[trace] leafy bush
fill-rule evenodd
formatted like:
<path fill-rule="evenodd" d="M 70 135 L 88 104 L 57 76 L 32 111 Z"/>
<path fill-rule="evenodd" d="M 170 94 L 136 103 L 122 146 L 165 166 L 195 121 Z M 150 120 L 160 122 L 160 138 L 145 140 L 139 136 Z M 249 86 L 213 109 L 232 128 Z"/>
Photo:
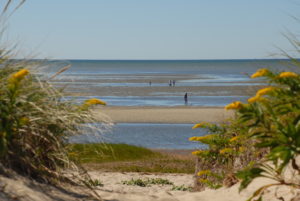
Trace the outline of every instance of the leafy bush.
<path fill-rule="evenodd" d="M 218 125 L 207 123 L 200 123 L 195 125 L 193 129 L 199 128 L 203 128 L 208 130 L 211 134 L 204 136 L 196 137 L 192 137 L 188 140 L 200 142 L 208 145 L 208 149 L 197 150 L 191 153 L 199 157 L 197 175 L 197 182 L 199 186 L 205 186 L 216 189 L 222 186 L 224 180 L 228 180 L 228 176 L 232 176 L 235 171 L 248 164 L 260 155 L 259 153 L 254 150 L 252 141 L 247 140 L 247 129 L 244 124 L 239 123 L 234 120 L 229 120 L 228 123 L 225 123 Z M 227 187 L 235 183 L 228 183 Z M 237 181 L 233 177 L 233 181 Z"/>
<path fill-rule="evenodd" d="M 300 183 L 296 179 L 288 180 L 286 176 L 288 166 L 290 165 L 293 175 L 300 176 L 300 167 L 296 160 L 300 152 L 300 76 L 294 72 L 284 72 L 276 73 L 272 72 L 267 69 L 260 69 L 250 77 L 262 77 L 266 78 L 270 85 L 269 87 L 259 90 L 254 97 L 248 99 L 248 103 L 234 102 L 226 106 L 226 109 L 232 109 L 236 110 L 235 117 L 229 124 L 224 124 L 219 126 L 207 124 L 196 124 L 194 128 L 200 127 L 207 128 L 214 134 L 202 137 L 194 137 L 190 140 L 193 140 L 208 144 L 209 149 L 205 150 L 200 150 L 193 153 L 199 156 L 203 160 L 213 163 L 210 167 L 214 170 L 214 165 L 218 165 L 222 171 L 215 173 L 210 170 L 203 170 L 198 172 L 198 176 L 206 176 L 202 180 L 211 187 L 221 184 L 222 178 L 218 175 L 226 175 L 238 172 L 236 175 L 242 180 L 240 190 L 246 188 L 256 177 L 266 177 L 272 179 L 277 182 L 262 187 L 257 190 L 249 200 L 256 198 L 260 199 L 264 191 L 271 186 L 285 185 L 300 189 Z M 211 177 L 219 177 L 221 180 L 210 180 Z M 234 166 L 237 160 L 241 163 L 238 167 Z M 300 65 L 297 60 L 293 60 L 294 64 Z"/>
<path fill-rule="evenodd" d="M 242 179 L 240 190 L 246 188 L 255 177 L 265 177 L 273 179 L 277 182 L 270 185 L 264 186 L 256 191 L 251 199 L 255 197 L 261 197 L 264 191 L 268 188 L 275 185 L 285 185 L 300 188 L 300 183 L 296 180 L 287 180 L 286 176 L 288 164 L 291 165 L 292 172 L 296 175 L 300 176 L 300 168 L 296 161 L 296 159 L 300 152 L 300 104 L 299 100 L 300 96 L 300 76 L 294 72 L 289 72 L 273 73 L 266 69 L 262 69 L 252 75 L 252 78 L 263 76 L 268 79 L 271 85 L 270 87 L 259 90 L 254 97 L 248 100 L 249 104 L 244 104 L 237 110 L 238 118 L 237 120 L 246 124 L 248 128 L 249 138 L 255 140 L 255 146 L 259 149 L 263 148 L 268 150 L 268 154 L 264 157 L 265 160 L 252 167 L 238 173 L 238 177 Z"/>

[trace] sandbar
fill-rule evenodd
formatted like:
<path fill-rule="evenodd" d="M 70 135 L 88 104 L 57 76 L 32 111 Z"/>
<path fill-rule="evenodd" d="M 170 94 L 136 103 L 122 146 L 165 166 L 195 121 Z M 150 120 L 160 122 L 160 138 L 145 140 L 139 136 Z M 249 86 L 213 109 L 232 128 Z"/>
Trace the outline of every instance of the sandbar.
<path fill-rule="evenodd" d="M 136 107 L 114 106 L 107 107 L 99 107 L 94 111 L 95 115 L 99 115 L 103 114 L 107 115 L 111 119 L 113 123 L 168 123 L 172 124 L 181 123 L 189 123 L 210 122 L 221 122 L 233 116 L 233 112 L 225 110 L 223 107 L 192 107 L 188 106 L 168 107 Z"/>

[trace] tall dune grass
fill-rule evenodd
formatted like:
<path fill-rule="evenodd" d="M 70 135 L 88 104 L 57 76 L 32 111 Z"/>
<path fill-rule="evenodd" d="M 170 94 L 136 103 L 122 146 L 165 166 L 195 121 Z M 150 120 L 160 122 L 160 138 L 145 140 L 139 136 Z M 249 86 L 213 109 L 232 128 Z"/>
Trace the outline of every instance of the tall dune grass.
<path fill-rule="evenodd" d="M 17 172 L 29 175 L 33 177 L 45 180 L 54 179 L 59 179 L 60 175 L 60 169 L 70 165 L 66 151 L 67 141 L 67 137 L 73 135 L 80 133 L 80 130 L 85 123 L 99 122 L 99 119 L 95 119 L 90 112 L 91 105 L 76 105 L 70 102 L 62 101 L 62 94 L 52 87 L 46 82 L 40 80 L 28 70 L 24 68 L 16 68 L 7 62 L 0 70 L 0 162 L 6 166 L 16 170 Z"/>
<path fill-rule="evenodd" d="M 38 70 L 40 63 L 23 60 L 16 60 L 12 59 L 15 48 L 9 49 L 0 43 L 0 164 L 5 168 L 9 168 L 21 174 L 29 176 L 36 179 L 52 183 L 66 179 L 62 174 L 63 168 L 76 166 L 69 160 L 67 152 L 67 145 L 68 137 L 79 134 L 83 127 L 88 127 L 97 133 L 102 132 L 96 127 L 92 127 L 94 122 L 103 122 L 105 120 L 94 117 L 91 112 L 91 108 L 98 104 L 106 104 L 99 100 L 93 100 L 87 101 L 82 105 L 76 105 L 69 101 L 63 101 L 63 94 L 51 86 L 47 81 L 39 79 L 34 72 Z M 7 1 L 4 5 L 3 11 L 0 17 L 5 17 L 15 11 L 25 1 Z M 0 21 L 0 29 L 2 25 Z"/>

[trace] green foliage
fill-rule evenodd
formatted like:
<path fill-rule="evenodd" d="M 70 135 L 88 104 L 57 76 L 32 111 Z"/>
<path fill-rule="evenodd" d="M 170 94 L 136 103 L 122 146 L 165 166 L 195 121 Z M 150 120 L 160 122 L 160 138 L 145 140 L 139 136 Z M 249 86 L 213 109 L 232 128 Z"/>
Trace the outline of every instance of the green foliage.
<path fill-rule="evenodd" d="M 282 185 L 292 186 L 295 188 L 300 188 L 300 183 L 295 179 L 291 181 L 285 177 L 288 165 L 291 165 L 292 171 L 295 175 L 300 175 L 300 168 L 296 161 L 297 156 L 299 156 L 300 152 L 300 75 L 294 72 L 272 72 L 267 69 L 261 69 L 251 76 L 253 78 L 260 77 L 264 77 L 270 85 L 269 87 L 259 90 L 254 97 L 248 99 L 248 103 L 234 102 L 225 107 L 227 109 L 235 109 L 235 118 L 228 124 L 218 125 L 221 127 L 216 130 L 216 125 L 211 126 L 206 123 L 198 124 L 194 126 L 208 129 L 212 134 L 208 136 L 200 137 L 194 137 L 190 140 L 198 141 L 208 145 L 208 149 L 192 152 L 200 157 L 203 162 L 214 164 L 207 167 L 210 171 L 204 170 L 199 171 L 200 182 L 212 188 L 221 184 L 222 179 L 216 179 L 216 175 L 226 175 L 237 172 L 236 176 L 241 179 L 240 191 L 246 188 L 256 177 L 265 177 L 274 180 L 274 184 L 263 186 L 257 190 L 249 200 L 257 199 L 261 199 L 265 190 L 273 186 Z M 293 58 L 293 63 L 300 67 L 300 62 Z M 235 165 L 236 161 L 241 162 L 240 166 Z"/>
<path fill-rule="evenodd" d="M 159 153 L 146 148 L 131 145 L 123 144 L 107 144 L 101 143 L 103 144 L 70 144 L 68 147 L 69 155 L 72 159 L 81 163 L 101 163 L 105 162 L 124 161 L 131 161 L 145 159 L 150 158 L 161 157 L 163 156 Z"/>
<path fill-rule="evenodd" d="M 170 190 L 175 191 L 192 191 L 193 190 L 192 187 L 188 186 L 188 187 L 184 185 L 180 185 L 180 186 L 173 185 L 172 189 Z"/>
<path fill-rule="evenodd" d="M 285 177 L 288 165 L 290 164 L 293 172 L 298 175 L 300 174 L 300 168 L 296 161 L 297 157 L 300 153 L 300 76 L 294 72 L 282 72 L 278 73 L 272 72 L 267 69 L 259 69 L 251 78 L 264 77 L 271 83 L 269 87 L 259 90 L 254 97 L 248 99 L 248 103 L 235 102 L 226 106 L 226 109 L 236 109 L 235 118 L 229 125 L 221 125 L 220 129 L 208 138 L 202 137 L 194 137 L 194 139 L 209 145 L 209 150 L 194 152 L 201 158 L 207 161 L 214 159 L 222 168 L 225 175 L 232 172 L 237 172 L 236 176 L 241 179 L 240 191 L 246 188 L 256 177 L 265 177 L 274 180 L 276 183 L 263 186 L 257 190 L 249 200 L 258 199 L 260 201 L 265 190 L 273 186 L 284 185 L 300 188 L 300 183 L 296 180 L 289 180 Z M 209 178 L 216 174 L 211 171 L 200 171 L 197 175 L 202 176 L 199 180 L 211 187 L 221 183 L 215 180 L 213 181 Z M 247 162 L 238 168 L 235 167 L 234 163 L 238 159 Z M 243 151 L 240 150 L 243 144 L 248 144 L 243 147 Z M 292 61 L 300 66 L 300 62 Z M 262 155 L 264 160 L 259 160 Z"/>
<path fill-rule="evenodd" d="M 173 185 L 173 182 L 168 181 L 170 180 L 159 178 L 149 178 L 145 180 L 139 179 L 141 178 L 137 179 L 133 179 L 133 177 L 131 180 L 127 181 L 122 181 L 122 184 L 127 185 L 131 185 L 136 186 L 145 187 L 153 185 Z"/>
<path fill-rule="evenodd" d="M 89 179 L 85 181 L 83 181 L 85 185 L 93 187 L 103 187 L 104 186 L 102 182 L 100 180 L 96 179 Z"/>
<path fill-rule="evenodd" d="M 98 170 L 124 172 L 142 172 L 165 173 L 185 173 L 190 174 L 194 173 L 195 161 L 193 156 L 187 155 L 179 155 L 171 153 L 160 152 L 151 150 L 146 148 L 123 144 L 70 144 L 68 147 L 68 154 L 71 159 L 78 162 L 88 169 L 93 170 Z"/>
<path fill-rule="evenodd" d="M 122 184 L 127 185 L 131 185 L 135 186 L 146 187 L 148 185 L 147 181 L 145 181 L 141 179 L 132 179 L 128 181 L 122 181 Z"/>
<path fill-rule="evenodd" d="M 196 141 L 206 144 L 208 147 L 208 149 L 194 151 L 193 154 L 200 158 L 200 167 L 198 167 L 199 171 L 197 175 L 198 179 L 198 183 L 204 186 L 215 189 L 221 187 L 226 176 L 233 173 L 238 169 L 244 166 L 250 162 L 255 158 L 258 153 L 254 150 L 252 141 L 247 139 L 247 129 L 243 123 L 238 122 L 234 120 L 228 120 L 228 122 L 219 125 L 207 123 L 196 124 L 197 128 L 204 128 L 208 130 L 208 133 L 214 133 L 205 136 L 197 137 L 193 137 L 189 140 Z"/>

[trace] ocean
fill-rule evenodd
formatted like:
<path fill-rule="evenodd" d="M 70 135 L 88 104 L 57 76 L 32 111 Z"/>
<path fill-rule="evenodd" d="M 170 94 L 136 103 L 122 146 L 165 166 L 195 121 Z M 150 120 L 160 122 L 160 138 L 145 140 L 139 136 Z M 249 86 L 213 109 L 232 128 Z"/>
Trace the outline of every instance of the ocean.
<path fill-rule="evenodd" d="M 61 61 L 47 61 L 47 67 L 40 74 L 41 76 L 50 77 L 56 72 L 63 67 L 70 64 L 71 67 L 50 82 L 57 87 L 63 87 L 68 94 L 64 99 L 72 99 L 79 104 L 85 100 L 93 97 L 98 98 L 107 102 L 109 106 L 137 106 L 172 107 L 176 106 L 205 107 L 222 107 L 236 100 L 245 101 L 254 93 L 257 88 L 266 85 L 265 79 L 250 79 L 249 76 L 260 68 L 269 68 L 276 71 L 280 71 L 290 69 L 288 60 L 191 60 L 153 61 L 139 60 L 135 61 L 125 60 L 124 61 L 118 60 L 107 61 L 103 60 L 77 60 Z M 200 145 L 188 141 L 188 138 L 195 135 L 205 135 L 207 131 L 199 129 L 197 132 L 191 129 L 192 125 L 186 124 L 144 124 L 133 123 L 129 124 L 118 124 L 100 140 L 112 143 L 126 143 L 150 148 L 181 149 L 193 149 L 200 146 Z M 85 143 L 99 142 L 99 139 L 94 137 L 88 133 L 82 133 L 84 134 L 70 139 L 70 142 Z M 183 97 L 186 92 L 188 95 L 188 101 L 186 104 Z"/>
<path fill-rule="evenodd" d="M 69 63 L 72 67 L 51 81 L 55 86 L 64 87 L 66 91 L 77 95 L 76 98 L 80 101 L 86 98 L 96 97 L 104 99 L 109 105 L 126 106 L 168 106 L 183 105 L 182 96 L 187 92 L 190 98 L 189 105 L 200 106 L 223 106 L 235 100 L 246 100 L 250 94 L 246 94 L 244 89 L 254 86 L 262 85 L 263 79 L 250 80 L 249 76 L 260 68 L 268 67 L 278 71 L 287 68 L 287 60 L 229 60 L 161 61 L 133 61 L 77 60 L 72 60 L 68 61 L 53 61 L 48 63 L 49 67 L 44 71 L 43 75 L 50 76 Z M 169 82 L 175 80 L 175 88 L 169 88 Z"/>

